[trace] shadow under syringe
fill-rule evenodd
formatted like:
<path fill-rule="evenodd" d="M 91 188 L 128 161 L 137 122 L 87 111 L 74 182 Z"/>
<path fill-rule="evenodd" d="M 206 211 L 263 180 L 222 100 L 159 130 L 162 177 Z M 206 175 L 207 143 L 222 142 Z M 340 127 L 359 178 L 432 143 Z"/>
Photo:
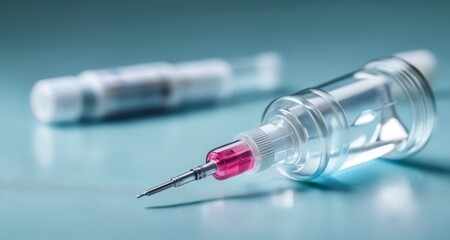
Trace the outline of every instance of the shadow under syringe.
<path fill-rule="evenodd" d="M 450 89 L 434 89 L 433 91 L 434 95 L 437 100 L 446 100 L 450 99 Z"/>
<path fill-rule="evenodd" d="M 412 169 L 416 169 L 430 174 L 448 177 L 450 177 L 450 157 L 448 157 L 440 159 L 427 159 L 423 157 L 421 158 L 415 157 L 413 158 L 396 161 L 386 161 L 388 162 Z"/>
<path fill-rule="evenodd" d="M 348 193 L 353 192 L 354 189 L 350 185 L 330 177 L 317 182 L 299 182 L 292 180 L 292 186 L 273 189 L 273 190 L 260 191 L 241 194 L 230 195 L 221 197 L 216 197 L 192 201 L 180 203 L 161 205 L 152 206 L 146 207 L 147 210 L 160 209 L 166 209 L 191 206 L 211 203 L 216 201 L 233 200 L 237 200 L 241 201 L 275 197 L 276 196 L 281 195 L 289 191 L 295 193 L 303 193 L 312 190 L 319 190 L 325 192 Z"/>

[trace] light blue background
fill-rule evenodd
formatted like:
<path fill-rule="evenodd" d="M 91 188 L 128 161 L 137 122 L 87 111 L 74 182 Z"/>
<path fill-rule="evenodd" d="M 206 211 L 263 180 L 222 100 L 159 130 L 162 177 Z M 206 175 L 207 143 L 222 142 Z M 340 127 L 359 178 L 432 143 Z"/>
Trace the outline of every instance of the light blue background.
<path fill-rule="evenodd" d="M 130 239 L 140 237 L 154 239 L 226 239 L 230 237 L 242 239 L 448 239 L 450 235 L 450 149 L 449 145 L 450 99 L 450 4 L 445 1 L 358 1 L 351 2 L 293 1 L 178 1 L 116 1 L 73 1 L 1 1 L 0 9 L 0 239 Z M 287 93 L 320 83 L 355 69 L 370 58 L 415 48 L 426 48 L 436 52 L 440 67 L 433 85 L 437 95 L 438 127 L 428 146 L 418 155 L 399 163 L 378 160 L 354 168 L 318 183 L 296 183 L 286 179 L 273 170 L 256 175 L 245 175 L 221 182 L 212 178 L 140 200 L 134 199 L 137 193 L 203 162 L 206 153 L 212 148 L 230 141 L 237 132 L 257 126 L 264 108 L 276 94 L 248 101 L 236 100 L 218 107 L 90 125 L 54 128 L 41 125 L 34 120 L 29 109 L 28 97 L 31 86 L 38 79 L 78 73 L 82 70 L 164 60 L 174 62 L 211 57 L 233 58 L 268 50 L 278 50 L 285 58 L 284 79 Z"/>

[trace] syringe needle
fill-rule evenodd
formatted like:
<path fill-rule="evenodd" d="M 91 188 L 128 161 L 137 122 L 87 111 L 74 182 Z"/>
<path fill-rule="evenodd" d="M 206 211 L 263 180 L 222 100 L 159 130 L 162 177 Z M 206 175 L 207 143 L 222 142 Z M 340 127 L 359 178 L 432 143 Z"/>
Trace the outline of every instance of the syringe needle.
<path fill-rule="evenodd" d="M 138 195 L 137 198 L 140 198 L 144 196 L 149 196 L 165 190 L 172 187 L 178 187 L 190 182 L 202 179 L 206 177 L 215 173 L 217 168 L 215 161 L 211 161 L 198 167 L 194 168 L 187 172 L 178 176 L 172 178 L 168 181 L 162 184 L 149 189 Z"/>
<path fill-rule="evenodd" d="M 161 191 L 163 191 L 174 186 L 174 182 L 172 178 L 171 180 L 166 182 L 162 184 L 149 189 L 138 195 L 137 198 L 140 198 L 144 196 L 148 196 L 152 195 Z"/>

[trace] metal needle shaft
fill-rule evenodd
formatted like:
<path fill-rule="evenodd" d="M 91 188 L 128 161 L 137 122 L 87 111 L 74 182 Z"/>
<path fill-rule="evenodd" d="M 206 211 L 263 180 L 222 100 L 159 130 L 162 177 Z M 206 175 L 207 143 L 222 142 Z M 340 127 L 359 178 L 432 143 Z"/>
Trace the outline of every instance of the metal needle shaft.
<path fill-rule="evenodd" d="M 168 181 L 164 183 L 149 189 L 138 195 L 137 198 L 140 198 L 144 196 L 149 196 L 173 187 L 178 187 L 193 181 L 199 180 L 204 178 L 215 173 L 217 169 L 216 163 L 213 160 L 207 163 L 192 169 L 189 171 L 178 176 L 172 178 Z"/>

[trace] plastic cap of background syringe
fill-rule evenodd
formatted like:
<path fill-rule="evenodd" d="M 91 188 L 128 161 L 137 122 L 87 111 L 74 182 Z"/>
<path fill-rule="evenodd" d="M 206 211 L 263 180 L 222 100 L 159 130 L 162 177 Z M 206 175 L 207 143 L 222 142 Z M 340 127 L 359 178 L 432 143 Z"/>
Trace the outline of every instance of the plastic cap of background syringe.
<path fill-rule="evenodd" d="M 38 120 L 45 123 L 56 123 L 76 121 L 81 117 L 83 109 L 83 96 L 82 89 L 76 78 L 71 76 L 40 80 L 32 88 L 30 100 L 33 113 Z"/>
<path fill-rule="evenodd" d="M 393 55 L 404 60 L 413 66 L 422 73 L 422 74 L 427 80 L 430 84 L 433 80 L 434 75 L 436 69 L 437 61 L 434 55 L 431 51 L 424 49 L 417 49 L 419 50 L 415 50 L 402 52 L 400 52 Z"/>

